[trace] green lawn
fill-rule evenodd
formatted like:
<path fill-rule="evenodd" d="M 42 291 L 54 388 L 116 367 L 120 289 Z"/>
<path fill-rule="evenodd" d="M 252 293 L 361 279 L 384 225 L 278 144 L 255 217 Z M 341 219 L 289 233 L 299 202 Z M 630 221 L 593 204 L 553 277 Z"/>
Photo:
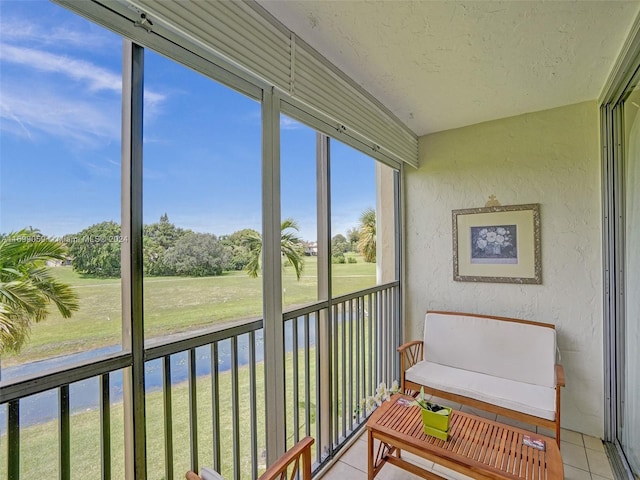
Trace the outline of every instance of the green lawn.
<path fill-rule="evenodd" d="M 188 277 L 147 277 L 144 282 L 145 337 L 151 338 L 232 320 L 246 318 L 258 318 L 262 316 L 262 278 L 251 279 L 244 271 L 228 272 L 221 276 L 196 278 Z M 81 308 L 68 319 L 63 319 L 54 309 L 46 320 L 34 326 L 30 339 L 19 355 L 7 355 L 2 358 L 2 366 L 6 367 L 51 357 L 117 344 L 121 341 L 121 283 L 119 279 L 99 279 L 78 275 L 69 267 L 58 267 L 52 269 L 58 279 L 73 286 L 79 294 Z M 305 257 L 305 265 L 302 278 L 298 281 L 291 267 L 285 267 L 283 276 L 284 300 L 285 309 L 317 300 L 317 268 L 316 257 Z M 359 263 L 333 265 L 333 294 L 338 295 L 367 288 L 375 285 L 375 264 L 362 262 L 362 258 L 358 258 Z"/>
<path fill-rule="evenodd" d="M 21 451 L 21 478 L 58 478 L 58 421 L 50 421 L 45 423 L 21 429 L 20 447 Z M 71 479 L 100 478 L 100 425 L 99 410 L 95 409 L 75 414 L 71 416 Z M 187 382 L 172 387 L 172 398 L 173 462 L 174 478 L 181 479 L 190 466 L 190 443 L 188 387 Z M 164 425 L 163 397 L 161 391 L 146 395 L 147 465 L 149 479 L 160 480 L 165 478 Z M 208 376 L 197 381 L 198 417 L 198 445 L 201 465 L 212 465 L 212 414 L 211 383 Z M 244 478 L 250 478 L 251 471 L 250 430 L 248 421 L 250 404 L 248 396 L 249 368 L 245 366 L 239 370 L 241 402 L 240 409 L 241 467 Z M 113 479 L 124 479 L 123 406 L 122 402 L 111 405 L 111 466 Z M 231 395 L 220 394 L 220 428 L 222 471 L 229 478 L 233 478 Z M 5 478 L 7 465 L 6 435 L 0 438 L 0 477 Z M 264 410 L 257 415 L 259 452 L 264 451 Z M 231 375 L 227 372 L 220 374 L 220 392 L 229 392 Z M 256 364 L 259 385 L 263 384 L 263 364 Z M 259 387 L 258 404 L 263 405 L 264 390 Z"/>
<path fill-rule="evenodd" d="M 58 457 L 59 423 L 56 420 L 20 429 L 21 478 L 58 478 L 59 461 Z M 71 417 L 71 479 L 100 478 L 100 420 L 97 404 L 93 409 L 75 413 Z M 165 480 L 165 445 L 163 396 L 161 391 L 146 394 L 147 479 L 154 480 Z M 172 385 L 173 474 L 179 480 L 190 467 L 190 441 L 188 383 Z M 220 421 L 218 430 L 220 442 L 221 472 L 226 478 L 233 478 L 233 429 L 231 395 L 231 373 L 227 371 L 219 374 L 219 396 Z M 211 380 L 209 375 L 197 379 L 197 412 L 199 465 L 213 465 L 213 438 Z M 251 437 L 249 383 L 249 366 L 238 368 L 239 394 L 239 432 L 241 478 L 251 478 Z M 124 442 L 123 403 L 118 401 L 111 406 L 111 467 L 113 480 L 124 479 Z M 257 439 L 258 463 L 260 472 L 264 471 L 265 434 L 264 393 L 264 365 L 260 361 L 256 366 L 257 396 Z M 288 352 L 285 358 L 285 373 L 288 447 L 294 444 L 293 416 L 293 352 Z M 310 350 L 310 434 L 315 437 L 316 429 L 316 379 L 315 349 Z M 299 433 L 300 438 L 306 435 L 304 393 L 304 351 L 300 350 L 297 355 L 300 368 L 298 386 L 300 414 Z M 6 478 L 7 458 L 7 442 L 4 434 L 0 439 L 0 478 Z M 341 423 L 340 411 L 343 400 L 338 392 L 338 422 Z M 340 386 L 342 375 L 339 367 L 337 380 Z M 341 348 L 339 343 L 337 354 L 341 357 Z M 311 453 L 315 461 L 315 447 Z"/>
<path fill-rule="evenodd" d="M 145 312 L 145 333 L 147 337 L 162 335 L 234 319 L 260 317 L 262 308 L 261 279 L 250 279 L 245 272 L 232 272 L 221 276 L 201 278 L 153 277 L 145 279 L 144 288 Z M 78 275 L 67 266 L 52 269 L 57 278 L 73 286 L 79 294 L 81 308 L 69 320 L 53 314 L 43 322 L 34 326 L 30 341 L 19 355 L 7 356 L 2 359 L 2 367 L 30 362 L 38 359 L 115 344 L 120 341 L 121 304 L 120 280 L 88 278 Z M 21 429 L 21 477 L 58 478 L 58 421 L 51 421 Z M 100 433 L 99 412 L 96 407 L 73 414 L 71 421 L 71 463 L 73 479 L 100 478 Z M 153 392 L 146 395 L 148 478 L 158 480 L 164 479 L 164 437 L 162 392 Z M 174 440 L 174 478 L 182 478 L 189 465 L 190 454 L 187 383 L 172 386 L 173 405 L 172 420 Z M 298 282 L 292 268 L 285 268 L 283 280 L 285 309 L 300 304 L 310 303 L 317 299 L 316 261 L 315 257 L 307 257 L 303 276 Z M 228 478 L 232 477 L 232 437 L 231 372 L 222 372 L 220 376 L 220 426 L 222 473 Z M 210 378 L 206 376 L 197 380 L 200 463 L 204 465 L 212 465 L 212 403 Z M 360 258 L 359 263 L 333 265 L 333 294 L 338 295 L 375 286 L 375 264 L 364 264 Z M 251 466 L 249 408 L 249 367 L 241 367 L 239 371 L 240 399 L 240 434 L 242 478 L 249 478 Z M 111 408 L 112 479 L 124 478 L 123 412 L 122 403 L 116 403 Z M 300 435 L 305 435 L 304 410 L 311 407 L 311 434 L 315 435 L 315 356 L 312 348 L 310 393 L 312 405 L 304 406 L 304 384 L 299 385 Z M 263 363 L 257 363 L 256 368 L 258 387 L 258 412 L 257 421 L 259 462 L 265 447 L 264 428 Z M 292 365 L 294 355 L 290 352 L 286 355 L 287 417 L 292 423 L 293 397 Z M 6 435 L 0 438 L 0 479 L 6 475 L 7 462 Z M 304 362 L 302 349 L 298 354 L 302 376 Z M 287 432 L 292 438 L 293 426 L 288 423 Z M 339 405 L 347 399 L 338 398 Z M 294 444 L 291 437 L 287 445 Z"/>

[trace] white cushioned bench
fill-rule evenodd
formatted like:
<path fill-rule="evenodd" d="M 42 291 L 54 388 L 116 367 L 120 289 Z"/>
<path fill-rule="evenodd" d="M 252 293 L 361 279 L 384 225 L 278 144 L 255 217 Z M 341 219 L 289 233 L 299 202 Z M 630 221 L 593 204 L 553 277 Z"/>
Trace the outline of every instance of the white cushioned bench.
<path fill-rule="evenodd" d="M 425 315 L 424 339 L 407 343 L 397 349 L 401 356 L 401 385 L 403 390 L 419 391 L 421 387 L 433 395 L 509 417 L 531 424 L 555 430 L 558 445 L 560 441 L 560 387 L 564 386 L 564 374 L 561 366 L 556 364 L 556 334 L 554 325 L 509 318 L 463 313 L 430 311 Z"/>

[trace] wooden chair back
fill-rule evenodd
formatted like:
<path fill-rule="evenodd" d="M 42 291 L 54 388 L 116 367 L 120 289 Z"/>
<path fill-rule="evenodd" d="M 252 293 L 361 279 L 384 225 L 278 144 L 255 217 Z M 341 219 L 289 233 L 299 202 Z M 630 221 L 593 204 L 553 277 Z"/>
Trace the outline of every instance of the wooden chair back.
<path fill-rule="evenodd" d="M 311 480 L 311 447 L 314 443 L 314 439 L 310 437 L 305 437 L 284 454 L 261 475 L 258 480 L 295 480 L 297 472 L 300 472 L 300 480 Z M 185 476 L 186 480 L 202 480 L 201 477 L 192 471 L 188 471 Z"/>

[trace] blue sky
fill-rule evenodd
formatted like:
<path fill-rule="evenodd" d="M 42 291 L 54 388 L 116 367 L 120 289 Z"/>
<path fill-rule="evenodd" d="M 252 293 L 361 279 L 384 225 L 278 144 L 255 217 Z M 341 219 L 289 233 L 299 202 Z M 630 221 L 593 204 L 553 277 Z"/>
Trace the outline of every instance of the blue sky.
<path fill-rule="evenodd" d="M 120 37 L 47 1 L 0 1 L 0 233 L 32 226 L 51 236 L 76 233 L 91 224 L 120 218 L 120 167 L 121 63 L 122 43 Z M 166 211 L 171 221 L 180 227 L 223 235 L 244 228 L 261 229 L 260 107 L 259 103 L 146 49 L 145 62 L 144 173 L 144 223 L 153 223 Z M 281 120 L 282 180 L 282 217 L 293 217 L 300 225 L 302 238 L 316 240 L 315 131 L 285 117 Z M 334 235 L 357 225 L 360 213 L 367 207 L 375 207 L 374 160 L 334 140 L 332 146 L 332 226 Z"/>

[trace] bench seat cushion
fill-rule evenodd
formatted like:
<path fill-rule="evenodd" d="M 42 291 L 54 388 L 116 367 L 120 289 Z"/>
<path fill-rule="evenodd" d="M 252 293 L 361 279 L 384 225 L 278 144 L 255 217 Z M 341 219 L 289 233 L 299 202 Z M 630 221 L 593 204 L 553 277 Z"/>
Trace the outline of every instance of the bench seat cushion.
<path fill-rule="evenodd" d="M 424 338 L 424 360 L 440 364 L 524 383 L 555 388 L 556 330 L 535 324 L 501 320 L 495 318 L 458 313 L 428 312 L 425 317 Z"/>
<path fill-rule="evenodd" d="M 547 387 L 520 382 L 513 380 L 443 365 L 427 361 L 421 361 L 414 365 L 406 371 L 405 379 L 415 383 L 451 393 L 468 397 L 498 406 L 554 421 L 555 421 L 555 389 Z"/>

